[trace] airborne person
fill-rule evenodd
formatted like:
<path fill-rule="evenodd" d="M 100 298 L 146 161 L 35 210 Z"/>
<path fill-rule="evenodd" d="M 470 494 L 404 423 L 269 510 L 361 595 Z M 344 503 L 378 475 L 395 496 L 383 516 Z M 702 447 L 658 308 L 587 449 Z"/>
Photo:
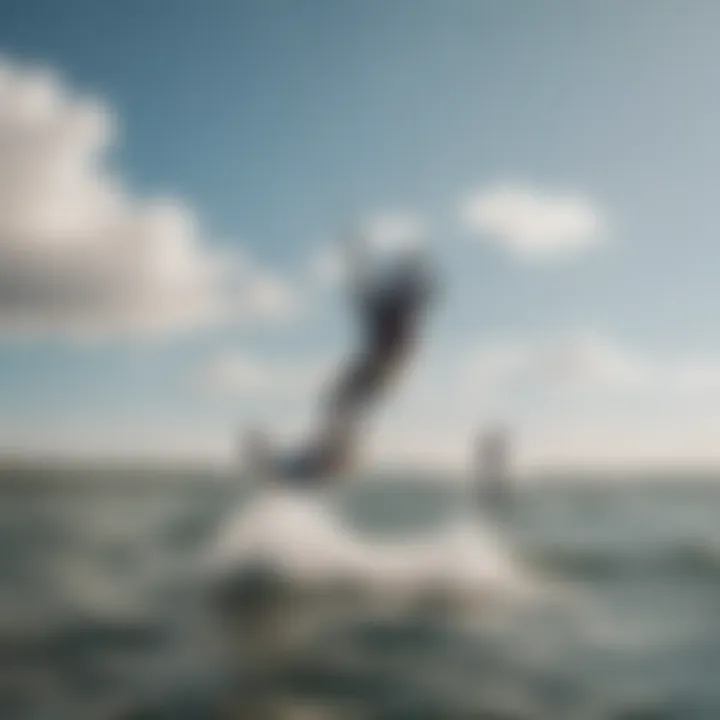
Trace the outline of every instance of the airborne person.
<path fill-rule="evenodd" d="M 407 252 L 384 278 L 369 277 L 365 254 L 355 244 L 350 248 L 349 259 L 354 307 L 359 317 L 361 332 L 361 348 L 340 371 L 336 382 L 332 384 L 322 412 L 322 422 L 317 436 L 297 452 L 282 458 L 258 458 L 259 439 L 253 435 L 254 461 L 278 480 L 290 483 L 322 484 L 327 478 L 347 471 L 354 463 L 359 427 L 365 413 L 403 367 L 415 345 L 422 320 L 434 288 L 426 258 L 417 248 Z"/>

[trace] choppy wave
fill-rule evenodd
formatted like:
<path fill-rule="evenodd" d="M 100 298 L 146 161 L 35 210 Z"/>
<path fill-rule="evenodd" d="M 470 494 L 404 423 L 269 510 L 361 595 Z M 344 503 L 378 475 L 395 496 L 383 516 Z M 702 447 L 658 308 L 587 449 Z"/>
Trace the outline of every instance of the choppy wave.
<path fill-rule="evenodd" d="M 228 521 L 222 529 L 206 561 L 214 580 L 243 573 L 243 569 L 263 563 L 297 583 L 329 586 L 341 584 L 352 586 L 359 593 L 377 598 L 404 597 L 409 600 L 430 593 L 445 594 L 448 599 L 457 598 L 482 600 L 500 596 L 507 600 L 527 597 L 533 590 L 531 579 L 498 534 L 478 519 L 459 519 L 439 531 L 408 539 L 379 540 L 343 524 L 322 497 L 285 490 L 267 492 Z"/>
<path fill-rule="evenodd" d="M 665 547 L 639 550 L 630 547 L 623 551 L 586 547 L 548 547 L 528 549 L 524 555 L 525 560 L 539 571 L 550 573 L 572 580 L 599 581 L 635 577 L 661 576 L 678 578 L 689 577 L 711 581 L 720 581 L 720 546 L 699 541 L 679 541 Z"/>

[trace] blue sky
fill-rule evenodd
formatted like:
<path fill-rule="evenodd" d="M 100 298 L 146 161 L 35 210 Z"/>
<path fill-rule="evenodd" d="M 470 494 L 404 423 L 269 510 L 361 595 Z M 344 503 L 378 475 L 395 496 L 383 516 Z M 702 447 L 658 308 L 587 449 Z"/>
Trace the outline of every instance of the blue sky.
<path fill-rule="evenodd" d="M 10 67 L 13 92 L 21 93 L 31 68 L 53 68 L 52 87 L 62 87 L 66 111 L 85 93 L 100 100 L 115 132 L 108 135 L 81 191 L 110 176 L 123 187 L 123 228 L 137 225 L 146 205 L 167 197 L 197 220 L 187 265 L 240 250 L 253 262 L 248 275 L 230 274 L 238 292 L 262 278 L 287 292 L 284 309 L 221 321 L 206 306 L 210 282 L 182 275 L 191 323 L 164 308 L 175 297 L 148 289 L 159 327 L 138 337 L 124 299 L 140 276 L 109 277 L 97 299 L 92 288 L 79 300 L 68 289 L 106 271 L 101 252 L 116 253 L 130 264 L 147 262 L 125 253 L 139 231 L 97 245 L 97 263 L 69 270 L 49 302 L 37 287 L 55 284 L 57 266 L 44 259 L 28 272 L 9 236 L 36 242 L 34 221 L 0 227 L 0 260 L 13 269 L 0 278 L 0 428 L 5 449 L 38 452 L 228 456 L 236 426 L 259 419 L 269 426 L 299 426 L 312 408 L 315 368 L 341 356 L 351 333 L 338 289 L 313 274 L 314 261 L 348 219 L 401 216 L 424 228 L 442 268 L 445 287 L 415 379 L 406 383 L 374 438 L 380 456 L 400 447 L 406 459 L 463 459 L 472 429 L 497 416 L 518 427 L 523 457 L 528 464 L 627 462 L 716 462 L 720 379 L 717 189 L 720 185 L 720 76 L 720 8 L 715 2 L 486 2 L 466 0 L 230 2 L 0 0 L 0 53 Z M 70 227 L 101 233 L 90 220 L 73 218 Z M 43 172 L 62 155 L 48 153 L 32 171 Z M 22 134 L 29 164 L 35 135 Z M 9 170 L 4 188 L 17 181 Z"/>

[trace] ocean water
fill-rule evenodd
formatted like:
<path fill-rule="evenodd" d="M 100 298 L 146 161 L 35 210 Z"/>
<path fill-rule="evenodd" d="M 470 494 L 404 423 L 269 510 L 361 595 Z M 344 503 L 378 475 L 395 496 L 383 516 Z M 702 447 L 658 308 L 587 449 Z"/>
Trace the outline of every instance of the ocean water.
<path fill-rule="evenodd" d="M 688 477 L 652 482 L 546 481 L 518 491 L 510 508 L 495 516 L 462 488 L 442 478 L 372 478 L 341 489 L 319 509 L 264 496 L 221 472 L 94 468 L 15 468 L 0 472 L 0 718 L 125 718 L 452 718 L 660 720 L 720 719 L 720 481 Z M 255 607 L 233 593 L 232 567 L 260 537 L 293 570 L 306 571 L 301 582 L 290 576 L 254 595 Z M 378 598 L 397 600 L 400 588 L 416 605 L 378 602 Z M 208 575 L 208 557 L 217 558 L 220 547 L 223 562 Z"/>

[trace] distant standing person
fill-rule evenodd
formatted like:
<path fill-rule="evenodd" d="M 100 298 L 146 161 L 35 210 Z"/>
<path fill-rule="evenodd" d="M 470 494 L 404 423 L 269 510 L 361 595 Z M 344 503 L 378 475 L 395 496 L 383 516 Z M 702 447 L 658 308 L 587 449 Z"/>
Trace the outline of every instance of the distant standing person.
<path fill-rule="evenodd" d="M 494 428 L 483 433 L 479 438 L 476 452 L 477 472 L 481 496 L 490 508 L 494 511 L 503 511 L 509 508 L 511 502 L 510 473 L 510 439 L 508 431 L 503 428 Z"/>

